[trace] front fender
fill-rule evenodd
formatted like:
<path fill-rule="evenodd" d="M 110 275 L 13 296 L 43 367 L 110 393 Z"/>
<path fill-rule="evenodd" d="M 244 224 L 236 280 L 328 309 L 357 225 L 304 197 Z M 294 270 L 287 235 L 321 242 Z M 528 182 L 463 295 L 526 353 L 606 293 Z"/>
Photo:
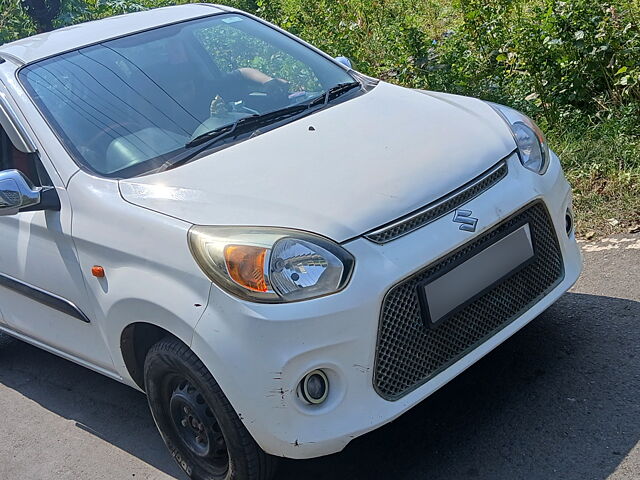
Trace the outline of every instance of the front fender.
<path fill-rule="evenodd" d="M 187 344 L 191 344 L 194 328 L 207 306 L 211 283 L 198 267 L 189 250 L 187 236 L 191 224 L 125 202 L 119 194 L 117 181 L 96 178 L 79 171 L 69 184 L 69 193 L 73 210 L 73 235 L 87 288 L 90 294 L 93 310 L 89 315 L 99 330 L 112 355 L 117 373 L 121 375 L 126 383 L 131 383 L 120 349 L 120 341 L 123 330 L 132 323 L 141 322 L 153 324 L 167 330 Z M 91 276 L 91 268 L 96 265 L 102 266 L 106 274 L 102 279 Z"/>

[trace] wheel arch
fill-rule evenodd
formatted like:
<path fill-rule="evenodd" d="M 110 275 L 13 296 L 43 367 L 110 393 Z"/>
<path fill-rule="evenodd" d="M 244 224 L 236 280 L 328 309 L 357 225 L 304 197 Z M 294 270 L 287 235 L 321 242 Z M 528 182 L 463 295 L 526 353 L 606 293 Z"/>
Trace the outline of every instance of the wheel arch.
<path fill-rule="evenodd" d="M 125 366 L 130 376 L 139 388 L 145 392 L 144 377 L 144 363 L 148 352 L 154 344 L 166 337 L 171 337 L 184 341 L 171 332 L 157 325 L 145 322 L 136 322 L 130 324 L 125 327 L 121 334 L 120 341 L 120 347 Z"/>
<path fill-rule="evenodd" d="M 145 357 L 150 347 L 161 339 L 167 336 L 175 337 L 187 345 L 191 345 L 195 326 L 202 313 L 202 309 L 200 305 L 189 308 L 175 309 L 142 298 L 129 297 L 120 299 L 109 307 L 105 320 L 105 332 L 108 344 L 111 345 L 116 366 L 127 383 L 145 391 L 143 374 Z"/>

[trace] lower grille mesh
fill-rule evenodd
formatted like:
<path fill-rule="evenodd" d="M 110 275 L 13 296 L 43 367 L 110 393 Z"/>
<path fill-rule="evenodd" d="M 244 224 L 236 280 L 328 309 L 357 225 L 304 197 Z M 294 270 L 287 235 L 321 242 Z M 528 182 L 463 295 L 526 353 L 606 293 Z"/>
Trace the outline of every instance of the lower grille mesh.
<path fill-rule="evenodd" d="M 555 287 L 565 277 L 560 249 L 550 217 L 542 202 L 537 202 L 477 239 L 393 287 L 387 294 L 383 303 L 379 328 L 374 379 L 374 385 L 378 393 L 385 399 L 396 400 L 422 384 L 475 348 L 512 322 Z M 531 230 L 536 257 L 534 261 L 503 281 L 435 328 L 427 329 L 423 323 L 417 288 L 435 275 L 457 263 L 466 260 L 487 247 L 516 225 L 528 222 Z"/>

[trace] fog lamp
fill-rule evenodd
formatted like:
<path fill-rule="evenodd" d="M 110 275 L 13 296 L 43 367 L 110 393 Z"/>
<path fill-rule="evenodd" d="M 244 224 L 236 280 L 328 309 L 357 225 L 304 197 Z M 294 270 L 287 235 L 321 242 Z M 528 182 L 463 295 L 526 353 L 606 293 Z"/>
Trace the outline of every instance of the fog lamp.
<path fill-rule="evenodd" d="M 316 405 L 320 404 L 326 400 L 329 390 L 329 383 L 326 374 L 321 370 L 314 370 L 306 375 L 301 381 L 299 387 L 299 391 L 300 395 L 305 402 Z"/>
<path fill-rule="evenodd" d="M 569 237 L 572 234 L 574 227 L 573 215 L 571 209 L 567 208 L 565 216 L 565 222 L 566 232 Z"/>

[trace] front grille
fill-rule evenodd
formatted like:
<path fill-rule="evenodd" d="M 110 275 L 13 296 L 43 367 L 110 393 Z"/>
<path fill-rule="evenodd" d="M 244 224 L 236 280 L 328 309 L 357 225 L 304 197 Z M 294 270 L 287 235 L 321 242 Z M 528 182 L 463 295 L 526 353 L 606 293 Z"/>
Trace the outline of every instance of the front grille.
<path fill-rule="evenodd" d="M 550 216 L 542 202 L 536 202 L 483 235 L 403 281 L 388 292 L 382 304 L 376 352 L 374 386 L 379 395 L 388 400 L 396 400 L 421 385 L 491 337 L 515 320 L 559 284 L 564 277 L 564 268 L 560 249 Z M 471 257 L 490 245 L 516 226 L 528 221 L 530 227 L 535 255 L 534 260 L 522 269 L 502 280 L 490 290 L 474 300 L 441 324 L 431 328 L 426 328 L 422 318 L 421 306 L 418 296 L 418 288 L 436 275 Z"/>
<path fill-rule="evenodd" d="M 495 166 L 448 195 L 390 224 L 365 234 L 365 238 L 379 244 L 383 244 L 396 239 L 432 222 L 463 205 L 490 188 L 507 175 L 508 169 L 505 161 L 501 161 Z"/>

